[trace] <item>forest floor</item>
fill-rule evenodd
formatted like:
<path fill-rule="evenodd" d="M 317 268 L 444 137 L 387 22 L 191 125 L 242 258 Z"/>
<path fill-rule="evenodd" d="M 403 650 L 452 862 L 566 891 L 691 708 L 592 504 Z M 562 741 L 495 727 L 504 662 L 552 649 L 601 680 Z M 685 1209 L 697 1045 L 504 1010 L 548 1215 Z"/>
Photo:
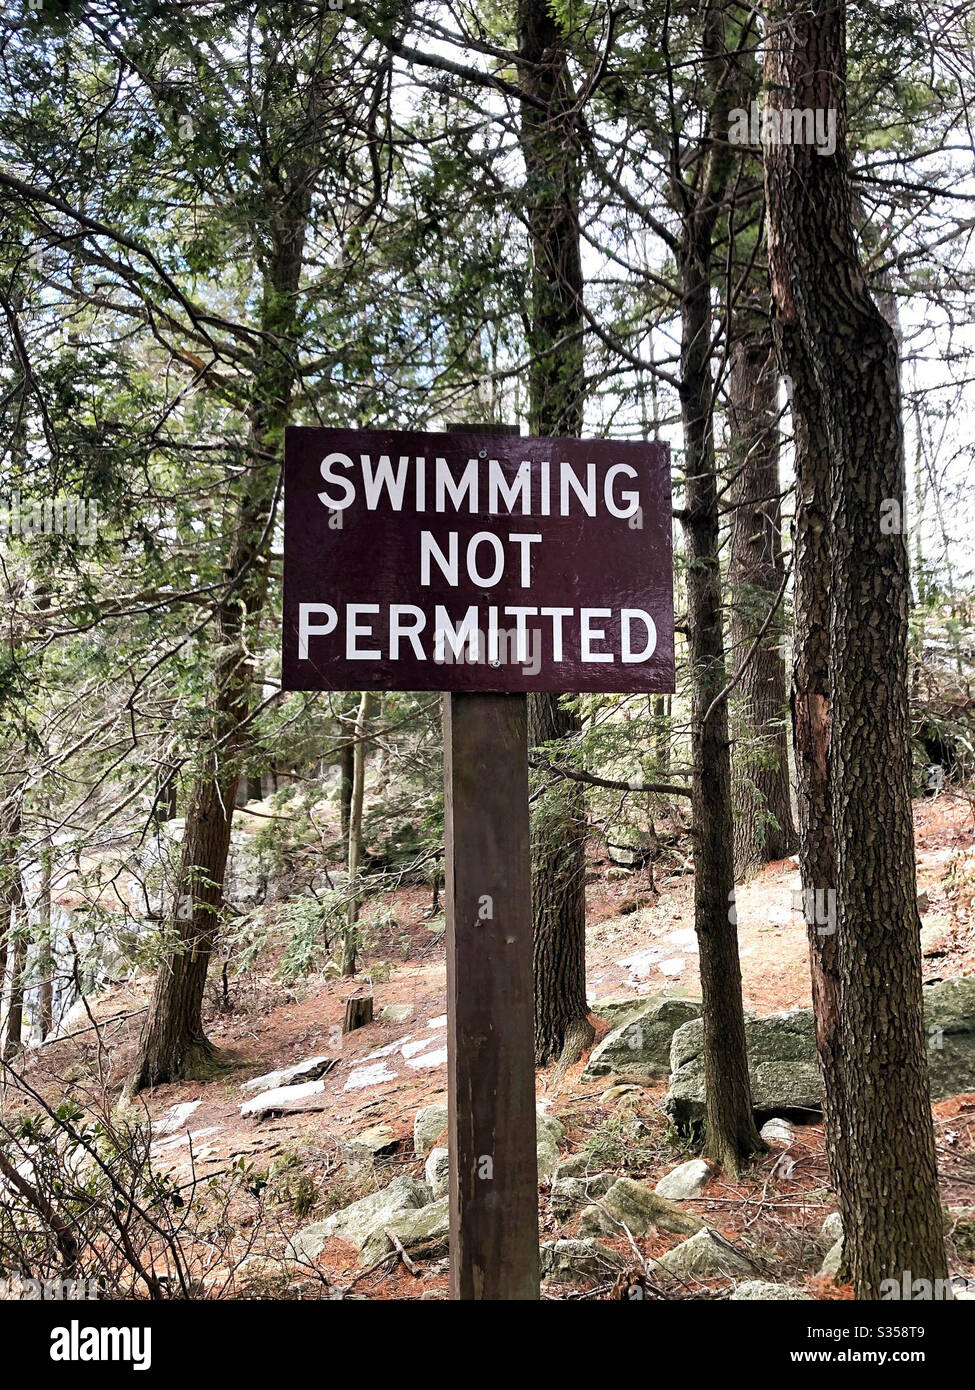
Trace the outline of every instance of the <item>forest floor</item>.
<path fill-rule="evenodd" d="M 378 1299 L 445 1295 L 446 1260 L 418 1263 L 416 1275 L 395 1259 L 362 1276 L 355 1247 L 331 1239 L 312 1269 L 271 1277 L 288 1235 L 402 1173 L 423 1178 L 423 1164 L 413 1154 L 413 1120 L 420 1107 L 446 1097 L 445 966 L 441 921 L 430 922 L 430 890 L 408 888 L 390 894 L 382 927 L 363 960 L 357 982 L 313 975 L 289 987 L 275 976 L 273 956 L 230 982 L 229 1008 L 221 1007 L 214 981 L 208 1030 L 223 1063 L 214 1080 L 158 1087 L 139 1101 L 153 1123 L 155 1164 L 196 1193 L 220 1189 L 234 1236 L 217 1249 L 201 1241 L 193 1257 L 210 1297 L 241 1296 L 240 1259 L 250 1254 L 267 1284 L 247 1285 L 249 1296 L 321 1296 L 325 1289 Z M 748 1253 L 760 1278 L 797 1284 L 820 1299 L 850 1296 L 816 1273 L 828 1244 L 819 1231 L 834 1202 L 828 1188 L 821 1124 L 798 1126 L 784 1165 L 781 1147 L 761 1156 L 738 1182 L 715 1176 L 688 1208 Z M 625 873 L 611 867 L 597 847 L 589 866 L 587 947 L 590 1000 L 651 995 L 669 984 L 698 993 L 690 874 Z M 538 1073 L 538 1098 L 567 1128 L 563 1151 L 591 1153 L 590 1171 L 611 1169 L 652 1184 L 691 1154 L 662 1111 L 666 1083 L 612 1093 L 613 1079 L 583 1081 L 584 1058 L 556 1085 L 551 1071 Z M 914 805 L 926 981 L 975 973 L 975 815 L 969 798 L 947 793 Z M 745 1007 L 757 1014 L 810 1005 L 805 927 L 792 899 L 799 884 L 795 860 L 771 864 L 736 893 Z M 142 1016 L 118 1018 L 146 1005 L 150 981 L 139 977 L 90 1001 L 93 1017 L 105 1024 L 32 1051 L 23 1074 L 52 1105 L 70 1096 L 94 1107 L 116 1097 L 132 1059 Z M 339 1059 L 325 1077 L 321 1111 L 261 1119 L 241 1118 L 242 1081 L 322 1053 Z M 944 1201 L 954 1207 L 975 1207 L 975 1095 L 946 1100 L 935 1107 Z M 375 1022 L 338 1040 L 346 999 L 356 984 L 375 995 Z M 378 1123 L 390 1127 L 389 1148 L 371 1165 L 349 1158 L 349 1138 Z M 544 1184 L 539 1202 L 542 1240 L 574 1235 L 578 1218 L 557 1221 Z M 658 1255 L 682 1238 L 653 1232 L 636 1242 L 642 1259 Z M 975 1274 L 970 1226 L 955 1250 L 955 1267 Z M 718 1297 L 730 1281 L 715 1280 L 686 1289 L 683 1296 Z M 609 1283 L 585 1290 L 551 1290 L 558 1297 L 606 1297 Z M 408 1006 L 410 1018 L 397 1024 L 379 1016 L 387 1005 Z M 172 1133 L 161 1135 L 160 1119 L 179 1103 Z M 605 1239 L 639 1265 L 625 1238 Z"/>

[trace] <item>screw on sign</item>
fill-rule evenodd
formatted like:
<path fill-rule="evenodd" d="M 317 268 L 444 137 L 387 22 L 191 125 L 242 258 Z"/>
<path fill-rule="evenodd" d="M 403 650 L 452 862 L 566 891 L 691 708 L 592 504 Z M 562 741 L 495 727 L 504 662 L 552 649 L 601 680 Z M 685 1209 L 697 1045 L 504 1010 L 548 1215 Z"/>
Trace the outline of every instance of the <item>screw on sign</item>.
<path fill-rule="evenodd" d="M 451 1268 L 451 1296 L 464 1299 L 538 1298 L 538 1254 L 526 693 L 674 691 L 673 591 L 669 452 L 661 444 L 526 437 L 473 425 L 442 434 L 289 427 L 286 436 L 282 685 L 285 690 L 440 690 L 446 692 L 444 713 Z"/>

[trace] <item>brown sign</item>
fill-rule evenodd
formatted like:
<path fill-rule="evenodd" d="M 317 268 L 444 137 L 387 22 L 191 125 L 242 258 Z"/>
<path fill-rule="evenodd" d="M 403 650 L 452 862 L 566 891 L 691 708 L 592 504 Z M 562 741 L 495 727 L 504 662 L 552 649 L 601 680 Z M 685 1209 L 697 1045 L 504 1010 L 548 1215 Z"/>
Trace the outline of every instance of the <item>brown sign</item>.
<path fill-rule="evenodd" d="M 666 692 L 675 690 L 669 448 L 664 444 L 526 437 L 457 432 L 442 434 L 291 427 L 286 431 L 283 688 L 287 690 L 426 690 L 504 692 Z"/>

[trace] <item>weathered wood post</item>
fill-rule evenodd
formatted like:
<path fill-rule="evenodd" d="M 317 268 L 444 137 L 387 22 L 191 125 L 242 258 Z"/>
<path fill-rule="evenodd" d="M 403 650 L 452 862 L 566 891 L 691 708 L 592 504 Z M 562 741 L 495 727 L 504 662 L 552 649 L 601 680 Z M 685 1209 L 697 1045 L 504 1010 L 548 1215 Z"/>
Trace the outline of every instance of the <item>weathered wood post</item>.
<path fill-rule="evenodd" d="M 539 1293 L 531 888 L 526 694 L 447 693 L 444 698 L 445 874 L 448 1040 L 448 1143 L 450 1155 L 450 1287 L 453 1300 L 537 1299 Z M 450 425 L 451 430 L 518 435 L 517 428 Z"/>
<path fill-rule="evenodd" d="M 520 694 L 460 694 L 445 696 L 446 914 L 451 1250 L 451 1297 L 470 1301 L 538 1298 L 538 1184 L 536 1150 L 531 887 L 530 880 L 526 695 Z"/>

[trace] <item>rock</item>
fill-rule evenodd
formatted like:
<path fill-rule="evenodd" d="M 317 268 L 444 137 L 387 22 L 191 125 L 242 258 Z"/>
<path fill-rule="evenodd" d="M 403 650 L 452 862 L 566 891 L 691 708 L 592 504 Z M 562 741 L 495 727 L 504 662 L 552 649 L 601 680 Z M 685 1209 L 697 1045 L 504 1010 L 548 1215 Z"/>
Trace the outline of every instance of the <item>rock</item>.
<path fill-rule="evenodd" d="M 251 1079 L 241 1084 L 241 1091 L 258 1093 L 298 1083 L 317 1080 L 333 1065 L 336 1059 L 324 1056 L 310 1057 L 290 1066 Z"/>
<path fill-rule="evenodd" d="M 619 881 L 627 879 L 632 876 L 633 870 L 619 866 L 613 865 L 606 869 L 604 877 L 608 881 Z"/>
<path fill-rule="evenodd" d="M 821 1085 L 811 1010 L 795 1010 L 762 1017 L 746 1017 L 745 1027 L 753 1105 L 758 1116 L 779 1117 L 794 1115 L 806 1119 L 820 1112 L 821 1106 Z M 671 1086 L 666 1103 L 666 1111 L 681 1126 L 704 1119 L 705 1105 L 703 1056 L 703 1022 L 697 1019 L 683 1025 L 674 1033 L 671 1049 Z"/>
<path fill-rule="evenodd" d="M 792 1144 L 794 1137 L 794 1128 L 790 1122 L 780 1117 L 773 1117 L 764 1124 L 759 1132 L 765 1142 L 783 1145 L 787 1147 Z"/>
<path fill-rule="evenodd" d="M 449 1184 L 449 1156 L 448 1149 L 444 1147 L 434 1147 L 427 1158 L 424 1172 L 425 1180 L 430 1187 L 435 1199 L 439 1198 L 448 1192 Z"/>
<path fill-rule="evenodd" d="M 608 1034 L 592 1051 L 583 1075 L 585 1081 L 610 1074 L 638 1080 L 651 1080 L 666 1076 L 670 1069 L 671 1042 L 677 1030 L 700 1017 L 701 1001 L 667 995 L 657 995 L 644 1002 L 644 1007 Z"/>
<path fill-rule="evenodd" d="M 582 1206 L 592 1202 L 593 1198 L 604 1196 L 617 1179 L 613 1172 L 603 1172 L 589 1175 L 573 1176 L 556 1176 L 552 1186 L 551 1201 L 553 1211 L 558 1219 L 564 1221 Z"/>
<path fill-rule="evenodd" d="M 610 1087 L 599 1096 L 600 1104 L 611 1104 L 628 1095 L 634 1097 L 640 1096 L 643 1088 L 638 1084 L 624 1083 Z"/>
<path fill-rule="evenodd" d="M 399 1025 L 409 1020 L 413 1013 L 413 1008 L 409 1005 L 387 1004 L 380 1010 L 380 1018 Z"/>
<path fill-rule="evenodd" d="M 803 1291 L 783 1284 L 753 1280 L 740 1283 L 730 1296 L 730 1301 L 812 1301 L 811 1296 Z"/>
<path fill-rule="evenodd" d="M 923 988 L 925 1026 L 928 1044 L 927 1055 L 932 1098 L 938 1100 L 975 1090 L 975 978 L 953 978 Z"/>
<path fill-rule="evenodd" d="M 293 1113 L 319 1111 L 327 1108 L 328 1103 L 324 1097 L 325 1085 L 323 1081 L 317 1080 L 300 1085 L 280 1087 L 263 1092 L 244 1103 L 240 1111 L 242 1117 L 252 1117 L 260 1119 L 272 1114 Z"/>
<path fill-rule="evenodd" d="M 825 1218 L 821 1230 L 823 1237 L 832 1245 L 843 1239 L 842 1217 L 838 1211 L 833 1211 Z"/>
<path fill-rule="evenodd" d="M 671 1201 L 681 1201 L 693 1199 L 699 1196 L 712 1171 L 710 1166 L 705 1160 L 694 1159 L 683 1163 L 666 1175 L 656 1184 L 654 1191 L 657 1195 Z"/>
<path fill-rule="evenodd" d="M 427 1185 L 407 1176 L 400 1176 L 393 1179 L 387 1186 L 356 1201 L 322 1221 L 301 1229 L 289 1242 L 286 1253 L 288 1258 L 309 1261 L 316 1260 L 327 1240 L 334 1237 L 350 1242 L 361 1250 L 376 1229 L 391 1222 L 406 1212 L 423 1207 L 430 1203 L 432 1195 Z"/>
<path fill-rule="evenodd" d="M 824 1259 L 820 1269 L 821 1275 L 835 1278 L 839 1271 L 842 1258 L 843 1242 L 842 1237 L 831 1246 Z"/>
<path fill-rule="evenodd" d="M 803 1119 L 821 1111 L 822 1095 L 811 1009 L 746 1018 L 746 1038 L 754 1109 L 761 1118 L 770 1116 Z M 923 988 L 924 1014 L 928 1045 L 927 1052 L 932 1099 L 939 1100 L 975 1090 L 975 977 L 948 979 Z M 698 1121 L 705 1115 L 702 1055 L 703 1024 L 698 1020 L 684 1024 L 674 1033 L 671 1049 L 671 1085 L 666 1110 L 679 1125 Z"/>
<path fill-rule="evenodd" d="M 630 997 L 609 997 L 595 1001 L 590 1004 L 590 1013 L 610 1023 L 614 1028 L 618 1028 L 632 1017 L 643 1013 L 647 1008 L 648 1002 L 647 998 L 636 998 Z"/>
<path fill-rule="evenodd" d="M 751 1262 L 744 1256 L 732 1248 L 712 1230 L 705 1228 L 649 1264 L 650 1272 L 682 1279 L 705 1279 L 728 1275 L 736 1275 L 754 1272 Z"/>
<path fill-rule="evenodd" d="M 361 1247 L 362 1264 L 368 1265 L 394 1247 L 386 1231 L 393 1233 L 406 1250 L 416 1256 L 416 1247 L 423 1246 L 423 1258 L 435 1258 L 447 1253 L 449 1238 L 449 1209 L 447 1195 L 417 1209 L 403 1212 L 393 1218 L 377 1224 Z"/>
<path fill-rule="evenodd" d="M 426 1106 L 417 1112 L 414 1123 L 414 1151 L 417 1158 L 424 1159 L 446 1126 L 448 1121 L 448 1106 L 443 1103 L 437 1102 Z"/>
<path fill-rule="evenodd" d="M 536 1146 L 538 1173 L 540 1179 L 545 1180 L 552 1176 L 559 1162 L 559 1153 L 558 1146 L 565 1136 L 564 1126 L 554 1117 L 546 1113 L 544 1109 L 536 1106 Z"/>
<path fill-rule="evenodd" d="M 634 1236 L 644 1235 L 651 1225 L 662 1231 L 685 1235 L 702 1230 L 705 1224 L 696 1217 L 661 1197 L 642 1184 L 628 1178 L 620 1178 L 608 1190 L 599 1205 L 591 1205 L 582 1212 L 579 1229 L 581 1235 L 593 1235 L 601 1233 L 616 1235 L 621 1233 L 619 1223 L 625 1225 Z"/>
<path fill-rule="evenodd" d="M 557 1181 L 564 1178 L 586 1176 L 593 1161 L 591 1155 L 584 1151 L 576 1154 L 570 1155 L 560 1162 L 555 1175 Z"/>
<path fill-rule="evenodd" d="M 392 1128 L 383 1124 L 377 1124 L 361 1132 L 343 1145 L 344 1156 L 353 1161 L 384 1156 L 389 1154 L 395 1150 L 399 1141 Z"/>
<path fill-rule="evenodd" d="M 567 1239 L 544 1243 L 539 1247 L 541 1279 L 568 1283 L 614 1273 L 625 1266 L 625 1259 L 616 1252 L 593 1239 Z"/>

